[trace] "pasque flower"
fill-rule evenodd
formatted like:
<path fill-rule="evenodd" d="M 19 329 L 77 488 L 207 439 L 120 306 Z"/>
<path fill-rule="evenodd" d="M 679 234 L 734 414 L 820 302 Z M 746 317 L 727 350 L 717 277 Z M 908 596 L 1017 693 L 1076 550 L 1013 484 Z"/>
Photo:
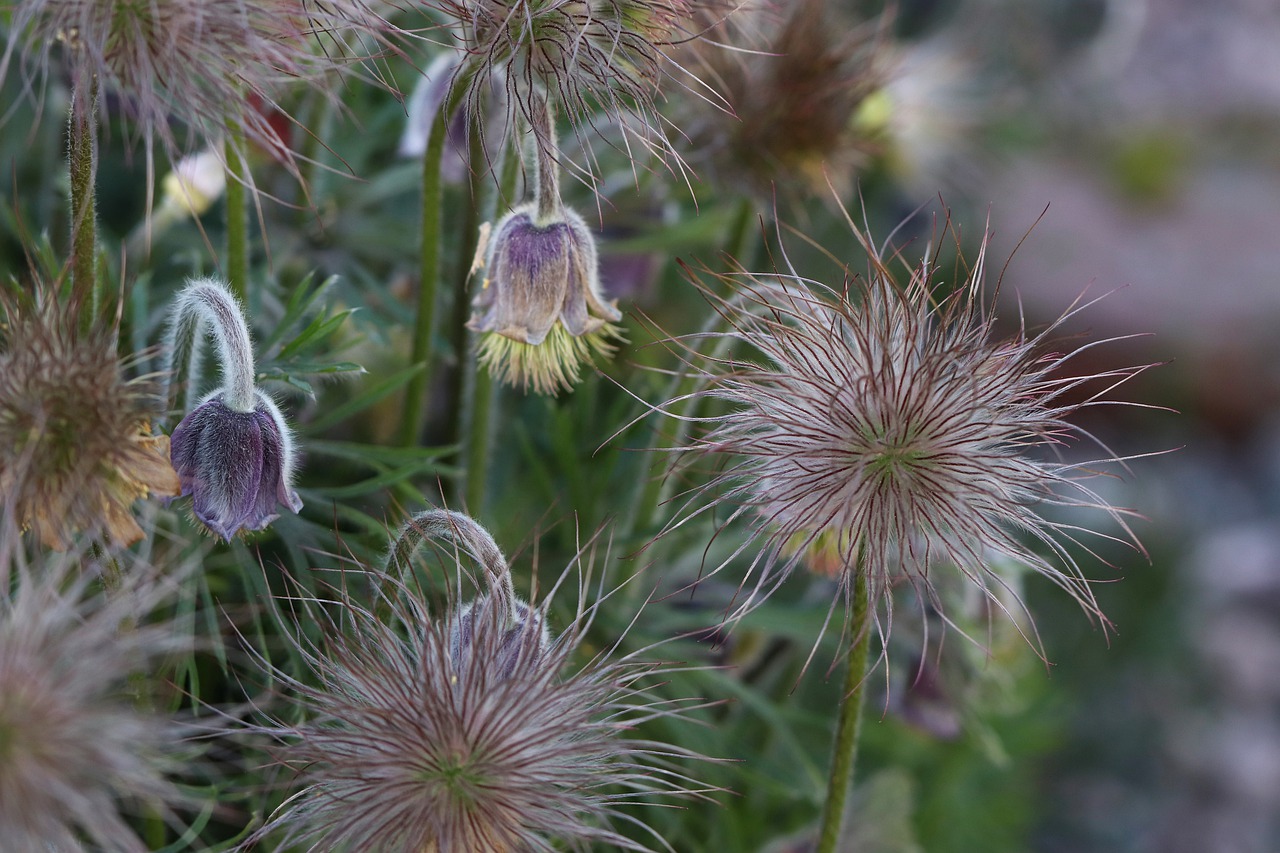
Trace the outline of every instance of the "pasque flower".
<path fill-rule="evenodd" d="M 534 204 L 518 206 L 499 222 L 490 243 L 485 279 L 473 304 L 479 309 L 467 326 L 484 334 L 480 346 L 480 362 L 506 382 L 546 394 L 569 388 L 578 378 L 581 364 L 596 354 L 607 356 L 614 352 L 610 340 L 620 336 L 612 322 L 622 318 L 614 304 L 603 299 L 597 275 L 598 262 L 594 238 L 579 215 L 563 208 L 540 222 Z"/>
<path fill-rule="evenodd" d="M 212 279 L 193 280 L 176 298 L 169 342 L 173 366 L 171 382 L 187 367 L 193 384 L 198 373 L 202 325 L 211 326 L 217 340 L 224 385 L 205 397 L 175 428 L 170 438 L 172 463 L 181 483 L 181 495 L 192 495 L 194 515 L 212 531 L 228 541 L 240 530 L 261 530 L 278 517 L 277 503 L 297 513 L 303 504 L 292 486 L 295 449 L 288 426 L 275 402 L 256 385 L 250 336 L 240 306 L 223 283 Z"/>
<path fill-rule="evenodd" d="M 1100 466 L 1120 461 L 1104 449 L 1101 460 L 1064 461 L 1057 452 L 1088 435 L 1067 419 L 1143 368 L 1125 367 L 1092 376 L 1072 373 L 1075 355 L 1096 343 L 1054 352 L 1047 337 L 1073 310 L 1044 332 L 999 338 L 994 315 L 984 307 L 982 253 L 966 278 L 950 289 L 929 256 L 912 268 L 905 287 L 899 287 L 872 239 L 848 220 L 856 241 L 870 258 L 869 275 L 829 288 L 787 270 L 784 274 L 727 276 L 739 290 L 733 298 L 711 298 L 730 325 L 728 339 L 746 348 L 730 358 L 705 361 L 708 384 L 697 395 L 729 404 L 711 420 L 712 428 L 688 451 L 729 455 L 735 462 L 708 487 L 708 508 L 722 501 L 739 505 L 733 516 L 751 519 L 752 539 L 737 554 L 752 552 L 744 610 L 772 591 L 799 563 L 823 567 L 849 591 L 856 573 L 863 573 L 873 594 L 885 596 L 899 580 L 917 585 L 921 599 L 941 608 L 930 579 L 933 572 L 956 571 L 989 596 L 995 608 L 1006 609 L 993 559 L 1003 557 L 1027 565 L 1070 593 L 1090 615 L 1103 616 L 1071 547 L 1085 530 L 1077 517 L 1063 518 L 1059 508 L 1094 510 L 1129 532 L 1122 515 L 1088 485 Z"/>
<path fill-rule="evenodd" d="M 99 566 L 75 552 L 29 561 L 19 548 L 9 515 L 0 520 L 0 681 L 0 838 L 5 851 L 68 851 L 90 849 L 140 853 L 149 849 L 129 826 L 129 815 L 143 804 L 164 814 L 183 797 L 169 775 L 189 771 L 190 749 L 184 745 L 181 725 L 160 715 L 139 710 L 128 694 L 138 686 L 132 678 L 151 671 L 163 657 L 181 649 L 183 634 L 172 623 L 148 616 L 165 598 L 164 590 L 131 565 L 109 597 L 93 592 Z"/>
<path fill-rule="evenodd" d="M 677 713 L 671 705 L 647 702 L 641 679 L 654 669 L 629 657 L 611 662 L 603 653 L 584 665 L 572 664 L 592 609 L 553 639 L 545 606 L 531 606 L 515 597 L 509 567 L 491 536 L 468 517 L 451 512 L 427 511 L 412 519 L 397 539 L 386 574 L 374 573 L 382 619 L 342 595 L 338 603 L 342 616 L 331 618 L 316 610 L 325 634 L 321 648 L 298 648 L 312 673 L 304 680 L 277 673 L 307 714 L 304 723 L 263 725 L 261 731 L 281 741 L 278 760 L 297 771 L 299 788 L 257 836 L 280 835 L 282 848 L 299 844 L 313 851 L 374 850 L 390 853 L 440 851 L 548 851 L 597 843 L 629 849 L 646 849 L 608 826 L 623 804 L 687 791 L 684 778 L 653 764 L 682 751 L 626 737 L 626 730 L 641 719 Z M 484 589 L 471 604 L 450 600 L 444 614 L 433 614 L 407 571 L 413 552 L 428 538 L 451 542 L 440 554 L 452 590 L 469 574 L 458 558 L 468 554 L 481 567 Z"/>
<path fill-rule="evenodd" d="M 7 290 L 0 292 L 0 503 L 47 546 L 64 550 L 78 531 L 104 536 L 115 545 L 128 545 L 144 536 L 131 511 L 136 500 L 152 495 L 167 497 L 178 494 L 179 481 L 168 461 L 168 438 L 151 434 L 150 421 L 159 410 L 157 390 L 149 377 L 128 378 L 132 360 L 118 358 L 116 330 L 98 324 L 81 331 L 75 304 L 57 302 L 40 286 L 32 295 L 23 295 Z"/>

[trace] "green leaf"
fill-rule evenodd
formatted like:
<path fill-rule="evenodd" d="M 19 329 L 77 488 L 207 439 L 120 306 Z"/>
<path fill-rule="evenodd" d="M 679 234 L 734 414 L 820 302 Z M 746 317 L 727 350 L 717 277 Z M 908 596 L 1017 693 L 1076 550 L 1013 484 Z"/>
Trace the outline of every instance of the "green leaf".
<path fill-rule="evenodd" d="M 419 363 L 396 373 L 344 403 L 329 410 L 305 425 L 305 431 L 311 434 L 319 433 L 370 407 L 407 384 L 414 376 L 425 369 L 425 363 Z"/>

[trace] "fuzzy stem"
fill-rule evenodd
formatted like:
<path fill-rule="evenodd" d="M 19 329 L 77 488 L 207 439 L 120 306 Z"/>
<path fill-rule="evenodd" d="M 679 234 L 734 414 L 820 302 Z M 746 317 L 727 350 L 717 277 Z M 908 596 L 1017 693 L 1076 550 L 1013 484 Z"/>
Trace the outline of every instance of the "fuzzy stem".
<path fill-rule="evenodd" d="M 530 109 L 532 160 L 535 173 L 535 202 L 537 225 L 543 226 L 561 218 L 562 206 L 559 181 L 558 143 L 555 129 L 554 106 L 549 96 L 539 96 Z"/>
<path fill-rule="evenodd" d="M 474 368 L 469 362 L 469 335 L 466 325 L 471 306 L 467 298 L 468 284 L 472 276 L 473 259 L 477 249 L 483 208 L 488 207 L 486 156 L 478 120 L 473 117 L 469 127 L 468 172 L 469 178 L 460 213 L 461 230 L 457 245 L 452 293 L 454 309 L 448 325 L 453 362 L 446 376 L 446 411 L 455 413 L 443 442 L 447 446 L 459 446 L 465 433 L 470 412 L 467 403 L 467 370 Z M 453 480 L 453 497 L 465 492 L 465 486 L 458 480 Z"/>
<path fill-rule="evenodd" d="M 82 305 L 86 298 L 96 298 L 96 219 L 95 200 L 96 152 L 94 123 L 97 97 L 97 80 L 91 78 L 86 85 L 74 86 L 70 111 L 68 161 L 70 184 L 72 242 L 72 292 L 76 301 Z"/>
<path fill-rule="evenodd" d="M 480 525 L 470 517 L 454 511 L 434 509 L 421 512 L 411 517 L 393 541 L 388 552 L 387 569 L 401 576 L 408 571 L 413 555 L 427 542 L 437 539 L 445 540 L 477 561 L 485 570 L 491 582 L 496 581 L 509 606 L 514 606 L 515 598 L 514 587 L 507 561 L 492 536 Z"/>
<path fill-rule="evenodd" d="M 441 105 L 432 122 L 422 160 L 422 216 L 418 299 L 411 354 L 411 364 L 425 363 L 426 368 L 415 375 L 407 385 L 398 440 L 401 446 L 416 446 L 422 431 L 425 415 L 424 401 L 432 373 L 430 367 L 440 273 L 442 203 L 441 168 L 451 115 L 458 102 L 460 87 L 454 89 Z"/>
<path fill-rule="evenodd" d="M 249 179 L 246 162 L 241 155 L 245 138 L 239 128 L 231 131 L 224 145 L 224 154 L 227 172 L 225 207 L 226 215 L 226 276 L 232 293 L 243 303 L 247 304 L 249 269 L 249 216 L 246 183 Z"/>
<path fill-rule="evenodd" d="M 860 556 L 853 567 L 854 591 L 852 630 L 853 646 L 849 652 L 835 739 L 833 745 L 833 757 L 816 853 L 835 853 L 840 839 L 845 808 L 852 782 L 857 752 L 869 659 L 870 619 L 869 587 Z"/>
<path fill-rule="evenodd" d="M 256 403 L 255 372 L 251 338 L 240 304 L 223 283 L 214 278 L 193 279 L 176 298 L 167 343 L 169 358 L 168 381 L 170 385 L 169 399 L 172 405 L 174 385 L 186 378 L 187 388 L 181 409 L 188 412 L 193 404 L 200 364 L 200 335 L 206 323 L 210 326 L 218 343 L 223 384 L 221 401 L 233 411 L 244 412 L 254 411 Z"/>
<path fill-rule="evenodd" d="M 479 369 L 476 363 L 474 341 L 476 333 L 469 335 L 473 345 L 467 346 L 466 377 L 469 383 L 464 394 L 464 405 L 468 415 L 460 433 L 465 436 L 465 507 L 474 515 L 483 517 L 489 464 L 492 451 L 493 430 L 491 426 L 493 410 L 497 404 L 500 388 L 487 370 Z M 520 170 L 520 161 L 518 147 L 509 148 L 504 159 L 496 197 L 492 199 L 493 206 L 513 197 Z"/>

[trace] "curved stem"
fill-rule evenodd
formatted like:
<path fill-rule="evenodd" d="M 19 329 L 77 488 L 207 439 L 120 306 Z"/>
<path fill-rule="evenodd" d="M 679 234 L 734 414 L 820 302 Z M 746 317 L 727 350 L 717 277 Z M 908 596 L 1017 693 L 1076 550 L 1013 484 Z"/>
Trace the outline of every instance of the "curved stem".
<path fill-rule="evenodd" d="M 508 605 L 513 605 L 515 598 L 514 587 L 506 559 L 489 532 L 468 516 L 454 511 L 435 509 L 413 515 L 401 529 L 389 548 L 387 563 L 387 569 L 401 575 L 408 570 L 413 556 L 423 545 L 432 540 L 439 539 L 447 541 L 476 560 L 484 569 L 491 585 L 503 595 Z"/>
<path fill-rule="evenodd" d="M 225 273 L 232 293 L 243 303 L 247 304 L 249 271 L 248 224 L 249 220 L 246 184 L 249 178 L 245 161 L 242 155 L 244 140 L 242 131 L 233 130 L 225 142 L 224 151 L 227 173 L 225 206 L 226 216 L 226 237 L 227 245 Z"/>
<path fill-rule="evenodd" d="M 95 178 L 96 172 L 95 115 L 97 92 L 97 79 L 90 79 L 87 86 L 78 85 L 73 88 L 69 122 L 68 162 L 70 185 L 72 243 L 72 292 L 76 301 L 83 305 L 86 299 L 96 297 L 96 233 Z"/>
<path fill-rule="evenodd" d="M 224 284 L 214 278 L 194 279 L 177 295 L 167 342 L 170 362 L 168 373 L 171 404 L 173 387 L 185 377 L 188 385 L 181 410 L 190 410 L 193 401 L 200 362 L 200 334 L 203 322 L 210 324 L 218 343 L 223 383 L 223 403 L 232 410 L 242 412 L 254 411 L 257 400 L 255 382 L 256 375 L 250 335 L 240 304 Z"/>
<path fill-rule="evenodd" d="M 849 653 L 833 750 L 832 762 L 818 843 L 815 853 L 835 853 L 839 843 L 846 804 L 851 786 L 857 753 L 868 666 L 871 627 L 868 583 L 859 557 L 854 567 L 853 616 L 851 625 L 853 645 Z"/>

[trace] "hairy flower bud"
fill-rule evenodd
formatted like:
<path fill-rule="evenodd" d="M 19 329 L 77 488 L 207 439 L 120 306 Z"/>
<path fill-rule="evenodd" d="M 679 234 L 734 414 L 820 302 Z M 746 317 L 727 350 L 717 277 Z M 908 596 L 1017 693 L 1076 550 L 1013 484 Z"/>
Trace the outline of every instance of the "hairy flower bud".
<path fill-rule="evenodd" d="M 517 599 L 512 602 L 513 613 L 505 613 L 506 608 L 501 601 L 490 596 L 483 596 L 460 607 L 450 625 L 449 638 L 450 658 L 455 673 L 463 673 L 471 664 L 471 657 L 477 631 L 503 629 L 494 654 L 495 660 L 492 664 L 500 677 L 509 677 L 523 659 L 545 653 L 550 644 L 550 635 L 541 614 Z"/>
<path fill-rule="evenodd" d="M 199 405 L 180 423 L 171 436 L 171 459 L 180 479 L 182 496 L 193 496 L 193 513 L 211 530 L 228 541 L 241 529 L 260 530 L 279 517 L 275 509 L 278 502 L 296 513 L 301 509 L 302 501 L 290 485 L 293 449 L 288 430 L 276 405 L 264 394 L 258 391 L 258 403 L 251 412 L 239 412 L 228 407 L 219 392 Z"/>
<path fill-rule="evenodd" d="M 198 373 L 202 325 L 210 325 L 217 342 L 223 386 L 203 399 L 174 429 L 170 442 L 171 459 L 181 481 L 181 495 L 192 495 L 195 516 L 216 534 L 229 541 L 240 529 L 261 530 L 279 516 L 274 510 L 277 502 L 298 513 L 302 500 L 291 487 L 295 452 L 291 434 L 280 410 L 267 394 L 254 386 L 255 374 L 250 336 L 240 305 L 223 283 L 213 279 L 192 280 L 176 299 L 170 333 L 171 381 L 177 381 L 179 372 Z"/>
<path fill-rule="evenodd" d="M 481 343 L 480 361 L 507 383 L 549 394 L 570 387 L 579 377 L 580 365 L 595 353 L 609 356 L 620 331 L 611 323 L 622 318 L 613 301 L 606 302 L 601 295 L 597 272 L 598 262 L 594 238 L 582 218 L 571 210 L 563 209 L 548 222 L 538 222 L 531 204 L 515 208 L 499 222 L 489 248 L 487 263 L 488 274 L 474 303 L 479 310 L 468 323 L 469 329 L 486 334 Z"/>

